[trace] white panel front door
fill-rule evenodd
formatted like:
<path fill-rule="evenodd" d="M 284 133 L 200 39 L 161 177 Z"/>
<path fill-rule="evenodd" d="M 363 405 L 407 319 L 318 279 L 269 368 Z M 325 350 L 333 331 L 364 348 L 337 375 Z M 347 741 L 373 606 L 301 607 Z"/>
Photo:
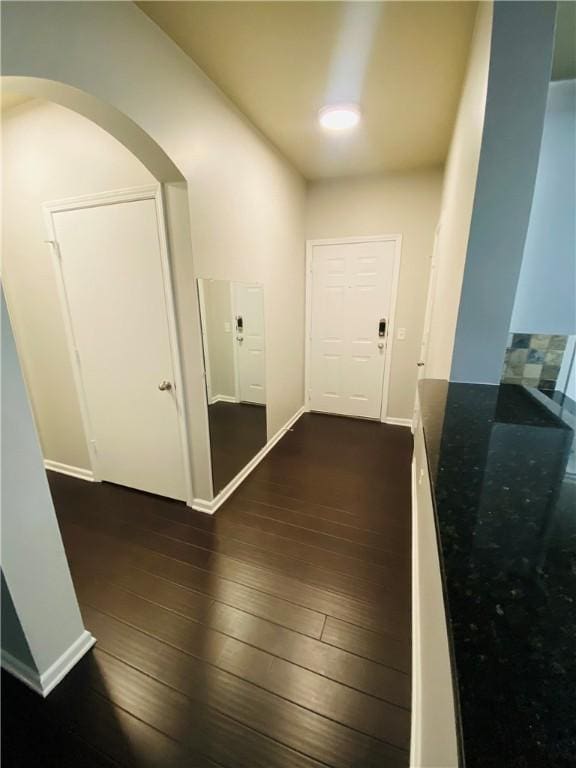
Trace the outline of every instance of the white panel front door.
<path fill-rule="evenodd" d="M 379 335 L 381 319 L 389 326 L 395 255 L 395 241 L 366 242 L 331 244 L 314 244 L 312 252 L 311 321 L 310 357 L 310 408 L 315 411 L 378 419 L 380 415 L 387 338 Z"/>
<path fill-rule="evenodd" d="M 59 250 L 62 276 L 73 336 L 80 363 L 80 376 L 85 398 L 90 433 L 95 442 L 98 470 L 101 479 L 177 499 L 187 498 L 169 335 L 168 317 L 164 290 L 156 206 L 153 198 L 53 212 L 52 216 Z M 160 391 L 158 385 L 165 379 L 172 387 Z"/>
<path fill-rule="evenodd" d="M 257 404 L 266 404 L 265 371 L 264 305 L 263 290 L 262 286 L 254 284 L 233 283 L 236 331 L 235 335 L 238 384 L 238 397 L 241 402 Z"/>

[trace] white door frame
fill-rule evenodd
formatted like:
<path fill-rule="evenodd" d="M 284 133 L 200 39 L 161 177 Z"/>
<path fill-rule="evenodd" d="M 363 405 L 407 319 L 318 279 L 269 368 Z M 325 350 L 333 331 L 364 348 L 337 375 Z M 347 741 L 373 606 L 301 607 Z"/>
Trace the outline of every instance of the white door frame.
<path fill-rule="evenodd" d="M 385 235 L 321 239 L 311 239 L 306 241 L 306 308 L 305 331 L 305 410 L 310 412 L 311 366 L 310 356 L 311 348 L 312 288 L 313 250 L 315 246 L 355 244 L 377 242 L 394 242 L 394 264 L 392 282 L 390 313 L 387 324 L 385 360 L 380 413 L 380 422 L 386 422 L 388 415 L 388 403 L 393 342 L 395 334 L 397 297 L 401 263 L 402 234 L 387 234 Z"/>
<path fill-rule="evenodd" d="M 211 372 L 209 356 L 209 352 L 207 332 L 207 311 L 205 297 L 204 281 L 201 278 L 196 280 L 199 301 L 200 323 L 201 334 L 202 338 L 204 363 L 205 381 L 207 399 L 209 405 L 212 400 Z"/>
<path fill-rule="evenodd" d="M 232 329 L 233 363 L 234 389 L 235 387 L 234 397 L 236 403 L 240 403 L 240 390 L 239 369 L 237 335 L 236 316 L 235 286 L 237 281 L 230 281 L 229 286 L 229 292 L 231 312 Z"/>
<path fill-rule="evenodd" d="M 429 338 L 436 287 L 437 277 L 437 255 L 441 226 L 440 220 L 435 229 L 434 241 L 431 255 L 428 286 L 426 305 L 418 365 L 418 379 L 424 378 L 428 360 Z"/>
<path fill-rule="evenodd" d="M 78 351 L 75 341 L 72 319 L 64 281 L 55 225 L 53 215 L 58 212 L 152 199 L 155 204 L 162 277 L 162 287 L 166 305 L 169 346 L 174 379 L 174 392 L 177 409 L 181 454 L 183 464 L 187 502 L 191 507 L 194 499 L 191 474 L 191 452 L 187 424 L 179 340 L 176 319 L 172 276 L 165 221 L 162 185 L 156 184 L 131 188 L 69 198 L 43 203 L 43 211 L 49 238 L 46 242 L 51 246 L 52 258 L 67 340 L 67 345 L 79 401 L 82 421 L 86 437 L 90 462 L 94 480 L 101 481 L 93 430 L 90 421 L 87 399 L 82 379 Z"/>

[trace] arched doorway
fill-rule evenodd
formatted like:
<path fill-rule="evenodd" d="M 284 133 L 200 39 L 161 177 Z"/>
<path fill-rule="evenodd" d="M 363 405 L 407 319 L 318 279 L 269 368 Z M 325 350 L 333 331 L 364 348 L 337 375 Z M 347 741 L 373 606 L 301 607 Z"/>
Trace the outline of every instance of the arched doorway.
<path fill-rule="evenodd" d="M 188 453 L 185 470 L 192 480 L 187 483 L 186 500 L 192 507 L 195 498 L 203 500 L 212 498 L 206 410 L 202 380 L 197 374 L 202 368 L 201 345 L 198 328 L 197 298 L 194 288 L 188 212 L 187 185 L 181 173 L 165 152 L 148 134 L 122 113 L 92 96 L 65 84 L 37 78 L 7 77 L 2 80 L 3 92 L 17 94 L 22 98 L 40 98 L 51 104 L 59 105 L 88 120 L 105 131 L 143 166 L 142 180 L 146 184 L 158 182 L 162 185 L 164 215 L 162 224 L 169 253 L 166 262 L 172 269 L 172 283 L 174 290 L 173 315 L 170 320 L 174 337 L 179 336 L 179 342 L 175 342 L 181 351 L 182 365 L 182 382 L 178 390 L 183 396 L 178 407 L 189 435 L 182 443 L 184 454 Z M 106 187 L 96 185 L 88 191 L 106 192 L 133 184 L 111 183 Z M 9 259 L 5 259 L 5 281 L 9 283 Z M 47 235 L 44 239 L 49 240 L 53 237 Z"/>

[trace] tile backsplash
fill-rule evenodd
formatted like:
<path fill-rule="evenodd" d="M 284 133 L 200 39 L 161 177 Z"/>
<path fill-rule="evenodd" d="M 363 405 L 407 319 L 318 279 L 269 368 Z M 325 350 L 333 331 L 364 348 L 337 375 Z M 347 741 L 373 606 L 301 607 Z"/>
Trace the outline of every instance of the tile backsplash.
<path fill-rule="evenodd" d="M 551 391 L 555 389 L 568 337 L 563 335 L 527 334 L 516 334 L 510 334 L 506 351 L 501 381 L 503 383 L 520 384 Z"/>

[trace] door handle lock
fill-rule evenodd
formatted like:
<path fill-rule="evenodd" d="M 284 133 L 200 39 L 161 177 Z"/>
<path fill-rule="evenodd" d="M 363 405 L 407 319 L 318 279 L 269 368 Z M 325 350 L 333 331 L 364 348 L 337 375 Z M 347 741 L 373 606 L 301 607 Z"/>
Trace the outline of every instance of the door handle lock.
<path fill-rule="evenodd" d="M 158 386 L 159 391 L 168 391 L 172 389 L 172 383 L 166 380 L 162 380 Z"/>
<path fill-rule="evenodd" d="M 419 367 L 423 367 L 425 365 L 424 361 L 418 361 L 417 366 Z"/>

